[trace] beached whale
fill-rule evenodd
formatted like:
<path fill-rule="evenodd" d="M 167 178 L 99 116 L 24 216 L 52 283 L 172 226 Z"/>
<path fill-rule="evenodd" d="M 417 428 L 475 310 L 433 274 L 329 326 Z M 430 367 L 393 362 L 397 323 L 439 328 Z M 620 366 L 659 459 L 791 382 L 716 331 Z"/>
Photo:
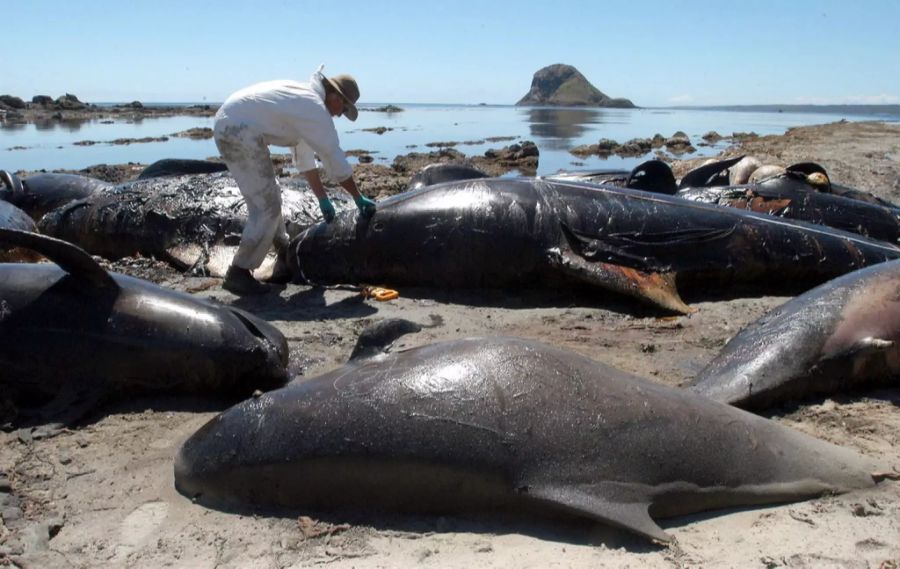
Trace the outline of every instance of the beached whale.
<path fill-rule="evenodd" d="M 537 179 L 490 178 L 434 185 L 381 200 L 375 216 L 362 220 L 353 211 L 338 215 L 334 222 L 311 227 L 293 240 L 286 259 L 296 279 L 319 284 L 359 283 L 445 287 L 538 287 L 582 284 L 635 297 L 670 311 L 691 312 L 678 291 L 743 293 L 733 283 L 766 288 L 812 286 L 858 268 L 900 257 L 898 247 L 827 228 L 625 188 Z"/>
<path fill-rule="evenodd" d="M 224 276 L 240 241 L 247 214 L 245 202 L 233 178 L 226 173 L 215 174 L 153 178 L 105 188 L 85 198 L 71 201 L 44 215 L 37 224 L 41 232 L 78 245 L 89 253 L 112 260 L 139 255 L 164 260 L 180 270 L 190 270 L 213 276 Z M 321 211 L 314 195 L 305 183 L 298 180 L 282 180 L 282 212 L 290 234 L 295 236 L 302 229 L 321 220 Z M 353 206 L 345 194 L 332 197 L 337 212 Z M 274 253 L 257 272 L 257 276 L 265 276 L 272 270 L 275 260 Z M 70 183 L 70 178 L 58 178 L 63 187 Z"/>
<path fill-rule="evenodd" d="M 97 179 L 81 175 L 52 173 L 36 174 L 22 179 L 14 174 L 0 169 L 0 199 L 11 203 L 24 211 L 34 219 L 38 220 L 49 211 L 76 200 L 88 197 L 99 191 L 112 188 L 113 184 Z"/>
<path fill-rule="evenodd" d="M 689 389 L 716 400 L 743 407 L 758 409 L 819 395 L 843 393 L 865 385 L 896 385 L 900 377 L 900 261 L 891 261 L 842 276 L 797 297 L 770 312 L 738 333 L 691 383 Z"/>
<path fill-rule="evenodd" d="M 812 190 L 799 179 L 795 186 L 790 183 L 791 173 L 750 185 L 736 186 L 698 187 L 678 191 L 677 196 L 684 199 L 720 206 L 730 207 L 823 225 L 894 243 L 900 242 L 900 210 L 895 210 L 875 204 Z"/>
<path fill-rule="evenodd" d="M 444 513 L 526 508 L 531 514 L 564 511 L 620 527 L 664 543 L 672 539 L 653 519 L 733 506 L 776 503 L 872 486 L 871 466 L 859 455 L 746 412 L 680 389 L 670 388 L 631 376 L 576 354 L 526 340 L 488 337 L 445 342 L 355 361 L 320 377 L 300 381 L 236 405 L 208 422 L 185 442 L 174 460 L 175 486 L 184 496 L 209 507 L 244 513 L 354 512 L 402 511 Z"/>
<path fill-rule="evenodd" d="M 189 393 L 212 397 L 249 396 L 254 390 L 278 388 L 287 381 L 288 346 L 284 337 L 275 327 L 250 313 L 160 287 L 145 281 L 105 271 L 86 252 L 64 241 L 32 233 L 0 229 L 0 243 L 31 249 L 50 259 L 54 264 L 0 264 L 0 383 L 4 395 L 28 406 L 46 401 L 66 390 L 88 388 L 121 394 L 152 393 Z"/>
<path fill-rule="evenodd" d="M 584 182 L 635 189 L 670 195 L 675 194 L 678 189 L 678 185 L 670 166 L 661 160 L 650 160 L 640 164 L 631 170 L 608 170 L 564 171 L 544 177 L 550 180 Z"/>
<path fill-rule="evenodd" d="M 407 190 L 412 190 L 427 186 L 448 182 L 484 178 L 490 177 L 487 174 L 476 168 L 465 164 L 449 163 L 435 163 L 424 167 L 411 177 Z"/>
<path fill-rule="evenodd" d="M 138 179 L 144 179 L 168 176 L 186 175 L 195 174 L 206 174 L 226 171 L 227 167 L 224 163 L 205 160 L 187 159 L 178 159 L 170 158 L 159 160 L 149 165 L 139 174 Z"/>
<path fill-rule="evenodd" d="M 735 158 L 716 161 L 701 166 L 687 173 L 678 183 L 679 190 L 689 190 L 693 188 L 709 188 L 719 186 L 732 186 L 761 185 L 769 192 L 806 190 L 818 192 L 888 208 L 896 215 L 900 215 L 900 207 L 873 194 L 831 182 L 830 178 L 825 168 L 819 164 L 812 162 L 797 163 L 784 167 L 771 164 L 764 165 L 753 156 L 740 156 Z"/>

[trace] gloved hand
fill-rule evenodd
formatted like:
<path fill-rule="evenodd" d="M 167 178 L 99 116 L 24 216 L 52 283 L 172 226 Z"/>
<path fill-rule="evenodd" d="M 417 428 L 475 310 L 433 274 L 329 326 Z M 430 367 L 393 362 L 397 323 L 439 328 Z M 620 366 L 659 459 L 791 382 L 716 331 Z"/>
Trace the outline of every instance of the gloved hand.
<path fill-rule="evenodd" d="M 359 210 L 361 215 L 365 217 L 370 217 L 375 214 L 376 208 L 376 202 L 360 194 L 358 197 L 354 198 L 354 200 Z"/>
<path fill-rule="evenodd" d="M 326 223 L 330 223 L 334 220 L 335 216 L 335 210 L 333 205 L 327 197 L 319 199 L 319 205 Z"/>

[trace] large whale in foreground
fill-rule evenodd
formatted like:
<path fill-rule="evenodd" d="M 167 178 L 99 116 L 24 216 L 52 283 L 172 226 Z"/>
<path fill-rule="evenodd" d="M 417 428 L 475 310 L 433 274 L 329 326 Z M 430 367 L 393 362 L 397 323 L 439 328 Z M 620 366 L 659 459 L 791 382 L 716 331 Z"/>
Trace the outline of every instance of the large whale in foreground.
<path fill-rule="evenodd" d="M 31 249 L 49 258 L 55 264 L 0 264 L 0 386 L 17 401 L 29 406 L 45 402 L 68 388 L 92 387 L 121 394 L 154 393 L 188 393 L 215 398 L 247 396 L 255 390 L 279 387 L 287 381 L 288 346 L 284 336 L 271 324 L 249 313 L 177 292 L 137 279 L 105 271 L 84 251 L 66 242 L 33 233 L 0 229 L 0 243 Z"/>
<path fill-rule="evenodd" d="M 747 408 L 762 408 L 816 395 L 831 395 L 864 385 L 897 383 L 900 378 L 900 261 L 891 261 L 842 276 L 797 297 L 770 312 L 738 333 L 691 383 L 689 389 L 719 401 Z"/>
<path fill-rule="evenodd" d="M 530 341 L 511 338 L 469 338 L 356 361 L 312 380 L 293 382 L 286 387 L 240 403 L 209 421 L 181 446 L 174 465 L 176 487 L 182 494 L 210 507 L 247 513 L 294 513 L 305 510 L 402 511 L 441 513 L 525 508 L 530 512 L 564 511 L 624 528 L 658 541 L 672 540 L 652 519 L 732 506 L 775 503 L 872 486 L 876 480 L 867 461 L 857 454 L 751 414 L 688 392 L 643 380 L 605 366 L 583 356 Z"/>
<path fill-rule="evenodd" d="M 732 284 L 800 285 L 820 283 L 858 268 L 900 257 L 900 248 L 837 230 L 625 188 L 561 181 L 489 178 L 438 184 L 380 200 L 377 213 L 367 221 L 348 211 L 331 223 L 314 225 L 292 241 L 287 261 L 297 280 L 325 284 L 358 283 L 452 287 L 538 287 L 580 284 L 629 295 L 675 312 L 691 312 L 678 293 L 683 289 L 698 291 L 733 290 Z"/>

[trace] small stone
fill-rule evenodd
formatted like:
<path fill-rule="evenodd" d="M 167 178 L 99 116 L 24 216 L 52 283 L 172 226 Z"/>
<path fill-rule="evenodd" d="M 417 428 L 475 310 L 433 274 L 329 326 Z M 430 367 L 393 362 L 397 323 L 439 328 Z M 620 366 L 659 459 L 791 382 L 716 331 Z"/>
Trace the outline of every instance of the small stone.
<path fill-rule="evenodd" d="M 49 525 L 45 522 L 40 522 L 27 527 L 22 533 L 20 538 L 27 553 L 47 551 L 49 547 L 50 533 Z"/>
<path fill-rule="evenodd" d="M 16 507 L 4 507 L 0 512 L 0 516 L 5 521 L 3 522 L 14 521 L 20 519 L 22 515 L 22 511 Z"/>

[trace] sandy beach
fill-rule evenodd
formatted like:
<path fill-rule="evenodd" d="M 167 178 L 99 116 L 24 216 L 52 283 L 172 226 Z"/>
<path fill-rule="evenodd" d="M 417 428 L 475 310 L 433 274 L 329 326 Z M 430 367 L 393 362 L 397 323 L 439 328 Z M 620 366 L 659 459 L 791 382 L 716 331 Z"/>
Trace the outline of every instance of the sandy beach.
<path fill-rule="evenodd" d="M 768 507 L 718 511 L 660 521 L 677 542 L 666 548 L 604 525 L 482 515 L 465 517 L 387 516 L 376 519 L 338 519 L 315 511 L 299 517 L 242 516 L 205 509 L 177 493 L 173 483 L 173 457 L 183 441 L 225 406 L 218 402 L 156 397 L 109 403 L 78 427 L 57 432 L 25 429 L 0 433 L 0 479 L 10 489 L 0 529 L 0 566 L 43 568 L 70 567 L 298 568 L 324 565 L 337 568 L 417 567 L 547 568 L 650 567 L 850 567 L 886 569 L 900 567 L 900 482 L 886 481 L 869 490 Z M 292 372 L 310 378 L 344 364 L 365 325 L 395 316 L 434 326 L 399 340 L 395 349 L 468 336 L 503 335 L 534 339 L 577 352 L 603 363 L 670 386 L 680 386 L 701 369 L 736 332 L 788 298 L 769 296 L 709 301 L 700 294 L 684 296 L 698 311 L 690 316 L 662 317 L 632 302 L 564 291 L 400 289 L 400 298 L 387 302 L 366 301 L 355 291 L 292 285 L 262 298 L 238 298 L 222 290 L 218 279 L 186 277 L 143 261 L 117 263 L 113 269 L 147 277 L 173 288 L 245 308 L 276 324 L 290 341 Z M 744 141 L 722 152 L 725 157 L 746 153 L 780 165 L 809 160 L 823 164 L 834 181 L 900 203 L 900 125 L 874 122 L 837 122 Z M 769 411 L 775 421 L 866 455 L 900 473 L 900 387 L 842 395 Z M 357 172 L 363 192 L 382 197 L 403 181 L 379 177 L 377 167 L 360 165 Z M 674 163 L 675 172 L 684 173 L 699 160 Z"/>

